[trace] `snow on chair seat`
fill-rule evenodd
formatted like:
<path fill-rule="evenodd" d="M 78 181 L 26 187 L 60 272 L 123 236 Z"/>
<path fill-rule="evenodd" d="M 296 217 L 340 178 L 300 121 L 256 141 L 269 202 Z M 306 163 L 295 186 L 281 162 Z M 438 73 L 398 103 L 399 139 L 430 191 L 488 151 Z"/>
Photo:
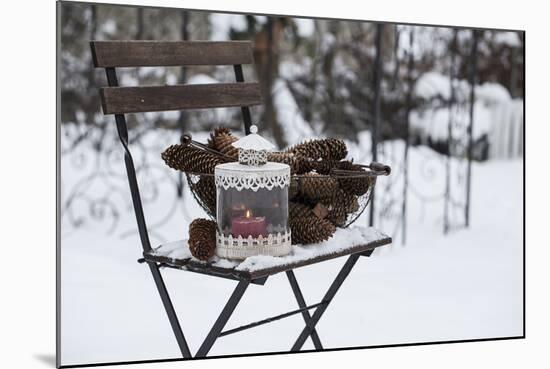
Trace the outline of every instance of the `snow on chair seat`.
<path fill-rule="evenodd" d="M 237 261 L 216 257 L 208 263 L 201 261 L 192 257 L 186 240 L 177 241 L 162 245 L 144 254 L 145 261 L 158 262 L 168 267 L 218 275 L 226 274 L 227 278 L 236 279 L 253 280 L 300 267 L 343 256 L 371 251 L 378 247 L 392 243 L 391 238 L 372 227 L 350 227 L 343 229 L 338 229 L 331 239 L 320 243 L 308 245 L 295 245 L 289 255 L 278 257 L 263 255 L 249 257 L 242 261 Z"/>

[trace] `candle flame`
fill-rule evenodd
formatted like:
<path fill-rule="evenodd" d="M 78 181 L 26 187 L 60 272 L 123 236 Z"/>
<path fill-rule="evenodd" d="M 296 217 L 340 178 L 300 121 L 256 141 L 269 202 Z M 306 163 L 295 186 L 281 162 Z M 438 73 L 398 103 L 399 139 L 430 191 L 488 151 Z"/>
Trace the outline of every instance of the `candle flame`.
<path fill-rule="evenodd" d="M 250 210 L 246 210 L 245 216 L 246 218 L 250 218 L 251 216 L 251 212 Z"/>

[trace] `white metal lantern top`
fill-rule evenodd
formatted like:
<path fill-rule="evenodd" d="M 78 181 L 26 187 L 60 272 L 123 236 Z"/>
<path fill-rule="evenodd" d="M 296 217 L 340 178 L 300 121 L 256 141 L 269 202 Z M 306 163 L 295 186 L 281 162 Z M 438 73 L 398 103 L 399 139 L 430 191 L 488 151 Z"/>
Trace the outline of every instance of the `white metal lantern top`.
<path fill-rule="evenodd" d="M 267 152 L 272 151 L 275 147 L 272 143 L 265 139 L 257 133 L 258 129 L 256 125 L 252 125 L 250 128 L 250 134 L 233 143 L 234 147 L 238 148 L 239 154 L 239 163 L 246 165 L 257 166 L 267 164 Z"/>
<path fill-rule="evenodd" d="M 276 147 L 270 142 L 257 133 L 258 129 L 256 125 L 252 125 L 250 128 L 250 134 L 243 137 L 233 143 L 234 147 L 242 149 L 248 149 L 260 151 L 262 150 L 271 151 Z"/>

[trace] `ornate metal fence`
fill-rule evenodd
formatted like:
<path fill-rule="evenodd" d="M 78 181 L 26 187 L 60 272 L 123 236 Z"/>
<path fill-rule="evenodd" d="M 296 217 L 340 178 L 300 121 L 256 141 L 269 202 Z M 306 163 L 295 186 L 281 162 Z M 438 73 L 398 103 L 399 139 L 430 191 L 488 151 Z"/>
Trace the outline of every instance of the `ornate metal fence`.
<path fill-rule="evenodd" d="M 358 158 L 362 163 L 370 160 L 392 163 L 392 175 L 377 186 L 375 198 L 371 206 L 368 223 L 382 228 L 404 244 L 407 240 L 408 226 L 408 205 L 412 197 L 424 204 L 442 201 L 441 216 L 436 220 L 441 223 L 443 232 L 469 225 L 471 193 L 474 110 L 477 56 L 477 31 L 471 31 L 472 42 L 470 57 L 469 81 L 471 92 L 467 103 L 456 101 L 455 96 L 456 55 L 452 52 L 448 55 L 451 97 L 445 103 L 449 109 L 448 140 L 443 154 L 432 150 L 416 150 L 416 155 L 424 155 L 419 167 L 411 167 L 409 155 L 413 143 L 409 120 L 414 102 L 414 83 L 418 76 L 415 72 L 414 31 L 409 32 L 409 49 L 405 56 L 406 71 L 404 79 L 397 82 L 406 84 L 406 94 L 402 102 L 406 112 L 405 130 L 403 135 L 397 131 L 386 135 L 382 140 L 380 133 L 382 122 L 380 107 L 385 98 L 382 88 L 384 83 L 382 69 L 383 36 L 384 25 L 378 23 L 376 27 L 375 46 L 376 50 L 374 83 L 372 87 L 374 94 L 374 106 L 368 108 L 372 113 L 372 144 L 370 157 Z M 62 200 L 61 207 L 63 236 L 68 235 L 84 227 L 96 227 L 109 234 L 125 237 L 134 233 L 134 225 L 120 222 L 126 215 L 131 213 L 131 204 L 122 165 L 122 153 L 116 142 L 114 125 L 107 121 L 99 125 L 91 125 L 67 123 L 62 125 L 61 153 L 62 159 Z M 154 130 L 160 134 L 151 135 L 152 120 L 146 117 L 131 131 L 130 144 L 135 148 L 137 169 L 144 206 L 153 206 L 162 200 L 155 219 L 148 220 L 151 234 L 159 240 L 163 239 L 161 232 L 155 233 L 157 229 L 178 213 L 189 221 L 193 218 L 181 198 L 189 195 L 189 191 L 181 191 L 185 184 L 177 174 L 167 170 L 159 159 L 160 152 L 180 135 L 178 129 Z M 467 109 L 469 113 L 469 125 L 452 118 Z M 180 115 L 176 126 L 185 126 Z M 470 31 L 454 31 L 454 44 L 458 33 Z M 411 172 L 418 174 L 411 177 Z"/>
<path fill-rule="evenodd" d="M 471 31 L 472 43 L 469 61 L 470 65 L 469 72 L 470 95 L 468 102 L 459 102 L 455 95 L 456 61 L 457 39 L 459 30 L 454 29 L 449 60 L 450 98 L 442 102 L 448 106 L 449 115 L 446 149 L 443 153 L 430 150 L 417 150 L 417 154 L 423 157 L 418 167 L 412 168 L 409 159 L 409 150 L 411 145 L 410 116 L 412 110 L 414 83 L 414 29 L 409 32 L 409 48 L 406 53 L 407 61 L 407 70 L 406 77 L 407 91 L 404 103 L 406 107 L 406 127 L 402 144 L 396 140 L 380 144 L 379 134 L 381 121 L 379 110 L 380 101 L 375 99 L 372 135 L 372 159 L 392 163 L 393 170 L 391 178 L 380 183 L 376 191 L 376 201 L 371 208 L 369 222 L 387 230 L 396 239 L 400 237 L 402 244 L 406 244 L 409 195 L 415 198 L 425 206 L 431 203 L 442 202 L 441 216 L 436 219 L 442 223 L 442 232 L 447 233 L 451 230 L 469 226 L 473 151 L 473 133 L 477 54 L 477 31 Z M 376 46 L 376 75 L 382 75 L 382 65 L 378 56 L 382 53 L 383 46 L 381 39 L 384 26 L 380 24 L 377 29 Z M 453 118 L 468 110 L 469 120 L 467 125 Z M 375 79 L 375 95 L 380 97 L 380 81 Z M 410 172 L 416 172 L 415 181 L 411 180 Z M 424 211 L 419 212 L 423 217 Z"/>

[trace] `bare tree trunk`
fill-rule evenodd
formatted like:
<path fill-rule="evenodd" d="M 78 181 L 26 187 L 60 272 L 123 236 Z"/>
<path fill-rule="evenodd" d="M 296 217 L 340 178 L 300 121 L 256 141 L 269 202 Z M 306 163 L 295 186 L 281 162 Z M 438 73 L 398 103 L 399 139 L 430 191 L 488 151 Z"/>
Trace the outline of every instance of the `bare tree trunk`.
<path fill-rule="evenodd" d="M 136 40 L 142 40 L 144 35 L 144 8 L 138 6 L 137 11 L 137 29 L 135 37 Z"/>
<path fill-rule="evenodd" d="M 264 95 L 265 103 L 265 117 L 267 125 L 270 129 L 277 144 L 281 147 L 285 147 L 287 143 L 284 138 L 282 130 L 277 119 L 277 114 L 273 98 L 273 89 L 274 83 L 278 70 L 278 50 L 276 53 L 275 49 L 277 46 L 274 37 L 275 26 L 273 18 L 269 17 L 267 25 L 267 55 L 265 75 L 265 83 L 266 87 Z"/>
<path fill-rule="evenodd" d="M 255 65 L 262 92 L 264 110 L 262 118 L 262 126 L 268 128 L 271 132 L 277 144 L 281 147 L 286 146 L 287 142 L 285 141 L 282 129 L 277 119 L 277 113 L 273 98 L 273 89 L 274 83 L 278 75 L 279 57 L 279 44 L 284 27 L 283 22 L 278 18 L 268 17 L 267 22 L 261 31 L 256 34 L 254 40 L 254 49 Z"/>
<path fill-rule="evenodd" d="M 97 31 L 97 6 L 95 5 L 91 5 L 91 10 L 90 31 L 90 40 L 94 40 L 96 39 Z M 95 68 L 89 68 L 89 73 L 88 77 L 89 83 L 89 88 L 95 88 Z"/>
<path fill-rule="evenodd" d="M 97 36 L 97 5 L 91 5 L 90 36 L 90 40 L 95 40 Z M 91 124 L 95 124 L 95 114 L 96 110 L 94 106 L 95 101 L 88 99 L 88 103 L 85 108 L 86 118 L 86 123 Z M 97 87 L 95 77 L 95 68 L 90 67 L 88 70 L 88 87 L 89 91 L 97 91 Z"/>
<path fill-rule="evenodd" d="M 394 42 L 393 55 L 395 62 L 395 63 L 392 80 L 392 89 L 396 89 L 398 79 L 399 69 L 399 63 L 398 54 L 400 35 L 400 30 L 399 30 L 397 25 L 393 25 L 394 35 Z"/>
<path fill-rule="evenodd" d="M 450 51 L 451 55 L 450 68 L 450 98 L 448 103 L 449 117 L 447 131 L 447 156 L 445 166 L 445 184 L 444 207 L 443 230 L 446 235 L 450 229 L 450 220 L 451 190 L 451 180 L 450 176 L 451 172 L 451 160 L 453 148 L 453 111 L 456 101 L 454 81 L 456 72 L 456 57 L 458 46 L 458 29 L 454 29 L 452 38 Z"/>
<path fill-rule="evenodd" d="M 382 37 L 384 30 L 384 24 L 378 23 L 376 26 L 376 31 L 375 48 L 376 46 L 374 84 L 373 88 L 374 92 L 374 104 L 373 109 L 374 113 L 374 117 L 371 128 L 371 139 L 372 159 L 373 163 L 377 161 L 378 137 L 380 118 L 380 93 L 382 74 L 382 52 L 383 54 L 382 45 Z M 371 200 L 369 222 L 369 226 L 374 226 L 375 206 L 375 192 L 373 192 Z"/>
<path fill-rule="evenodd" d="M 305 112 L 304 117 L 306 121 L 311 122 L 315 119 L 314 118 L 317 99 L 318 73 L 319 58 L 315 56 L 312 61 L 310 73 L 311 89 L 311 96 L 310 100 L 309 105 Z M 320 36 L 321 32 L 320 28 L 320 24 L 318 20 L 313 20 L 315 32 L 313 37 L 315 38 L 316 52 L 319 52 L 322 40 Z"/>
<path fill-rule="evenodd" d="M 467 164 L 467 169 L 465 209 L 465 226 L 469 228 L 470 220 L 471 181 L 472 173 L 473 148 L 474 142 L 473 134 L 474 116 L 475 92 L 475 87 L 478 77 L 477 65 L 478 53 L 478 40 L 480 37 L 480 32 L 474 29 L 472 32 L 472 43 L 471 52 L 469 60 L 469 73 L 470 95 L 470 100 L 469 123 L 467 131 L 468 135 Z"/>
<path fill-rule="evenodd" d="M 181 13 L 181 25 L 180 32 L 181 40 L 185 41 L 189 39 L 189 34 L 188 30 L 189 18 L 190 16 L 188 11 L 183 10 Z M 183 134 L 186 129 L 186 119 L 187 119 L 185 111 L 181 110 L 179 115 L 178 122 L 178 126 Z M 187 72 L 186 67 L 182 66 L 180 72 L 178 83 L 181 84 L 185 84 L 187 80 Z"/>

